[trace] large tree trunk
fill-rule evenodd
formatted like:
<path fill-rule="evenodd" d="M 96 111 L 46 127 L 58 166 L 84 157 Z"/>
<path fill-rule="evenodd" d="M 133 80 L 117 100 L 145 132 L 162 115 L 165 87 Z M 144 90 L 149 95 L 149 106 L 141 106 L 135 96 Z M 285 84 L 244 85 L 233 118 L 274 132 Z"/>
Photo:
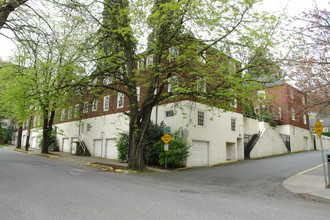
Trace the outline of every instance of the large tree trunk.
<path fill-rule="evenodd" d="M 51 111 L 49 116 L 49 111 L 47 110 L 46 109 L 43 113 L 43 138 L 42 149 L 41 153 L 49 154 L 49 147 L 51 143 L 49 142 L 51 141 L 52 129 L 53 124 L 55 115 L 55 111 Z"/>
<path fill-rule="evenodd" d="M 32 125 L 32 123 L 33 117 L 30 117 L 28 125 L 27 135 L 26 140 L 25 147 L 25 151 L 29 151 L 28 150 L 30 146 L 30 136 Z"/>
<path fill-rule="evenodd" d="M 21 149 L 22 141 L 23 126 L 19 123 L 18 133 L 17 140 L 16 148 L 17 148 Z"/>
<path fill-rule="evenodd" d="M 10 13 L 16 9 L 18 7 L 26 2 L 28 0 L 9 0 L 11 1 L 6 1 L 6 3 L 1 3 L 0 6 L 0 30 L 6 22 Z"/>
<path fill-rule="evenodd" d="M 142 114 L 135 114 L 131 115 L 130 121 L 129 140 L 129 149 L 128 168 L 134 170 L 141 170 L 139 171 L 145 170 L 145 165 L 143 152 L 144 146 L 143 146 L 145 134 L 148 129 L 150 122 L 152 107 L 149 107 L 144 110 Z M 140 115 L 140 117 L 136 116 L 136 115 Z M 132 116 L 134 115 L 137 117 Z"/>

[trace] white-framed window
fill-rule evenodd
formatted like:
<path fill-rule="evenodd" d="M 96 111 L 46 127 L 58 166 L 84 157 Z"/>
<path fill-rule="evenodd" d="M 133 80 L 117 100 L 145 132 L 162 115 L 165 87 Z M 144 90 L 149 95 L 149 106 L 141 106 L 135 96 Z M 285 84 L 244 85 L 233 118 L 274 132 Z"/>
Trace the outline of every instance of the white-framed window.
<path fill-rule="evenodd" d="M 197 77 L 197 92 L 202 93 L 206 93 L 206 84 L 205 79 L 201 77 Z"/>
<path fill-rule="evenodd" d="M 71 107 L 73 106 L 69 107 L 68 112 L 68 120 L 72 119 L 73 115 L 73 107 Z"/>
<path fill-rule="evenodd" d="M 174 46 L 169 48 L 170 61 L 175 61 L 179 55 L 179 51 L 178 47 Z"/>
<path fill-rule="evenodd" d="M 294 94 L 293 90 L 290 90 L 290 97 L 292 101 L 294 98 Z"/>
<path fill-rule="evenodd" d="M 177 76 L 173 76 L 169 78 L 168 81 L 168 92 L 170 92 L 176 89 L 177 87 L 178 89 L 178 78 Z"/>
<path fill-rule="evenodd" d="M 278 114 L 281 119 L 282 116 L 282 111 L 280 106 L 278 109 Z"/>
<path fill-rule="evenodd" d="M 103 79 L 103 83 L 104 85 L 108 85 L 112 83 L 112 77 L 110 76 L 105 76 Z"/>
<path fill-rule="evenodd" d="M 98 99 L 94 99 L 92 105 L 92 110 L 93 112 L 97 111 L 98 107 Z"/>
<path fill-rule="evenodd" d="M 80 110 L 80 105 L 78 104 L 76 104 L 75 107 L 74 117 L 77 118 L 79 116 Z"/>
<path fill-rule="evenodd" d="M 89 106 L 88 102 L 84 102 L 83 109 L 83 113 L 88 113 L 88 104 Z"/>
<path fill-rule="evenodd" d="M 88 134 L 90 132 L 92 127 L 90 123 L 87 123 L 86 126 L 86 130 Z"/>
<path fill-rule="evenodd" d="M 151 54 L 152 55 L 148 55 L 146 58 L 146 66 L 152 65 L 153 63 L 153 55 Z"/>
<path fill-rule="evenodd" d="M 165 117 L 168 118 L 175 116 L 174 115 L 174 111 L 172 110 L 169 110 L 165 111 Z"/>
<path fill-rule="evenodd" d="M 262 91 L 258 91 L 258 98 L 259 102 L 261 102 L 265 100 L 266 99 L 266 95 L 264 90 L 260 90 Z"/>
<path fill-rule="evenodd" d="M 123 108 L 124 104 L 124 93 L 120 93 L 120 91 L 117 96 L 117 108 Z"/>
<path fill-rule="evenodd" d="M 201 111 L 198 111 L 197 118 L 197 125 L 200 126 L 205 126 L 205 112 Z"/>
<path fill-rule="evenodd" d="M 236 131 L 236 118 L 231 118 L 231 131 Z"/>
<path fill-rule="evenodd" d="M 96 85 L 97 83 L 97 78 L 95 78 L 92 82 L 93 85 Z"/>
<path fill-rule="evenodd" d="M 291 111 L 291 116 L 292 120 L 295 120 L 295 110 L 293 108 Z"/>
<path fill-rule="evenodd" d="M 65 113 L 66 113 L 65 109 L 62 109 L 61 114 L 61 121 L 64 121 L 65 119 Z"/>
<path fill-rule="evenodd" d="M 302 100 L 302 104 L 305 105 L 306 103 L 305 97 L 303 95 Z"/>
<path fill-rule="evenodd" d="M 37 120 L 38 118 L 37 123 L 37 125 L 40 126 L 41 124 L 42 117 L 40 116 L 38 116 Z M 17 125 L 16 123 L 16 129 L 17 127 L 18 123 Z"/>
<path fill-rule="evenodd" d="M 37 126 L 37 123 L 38 119 L 37 118 L 39 117 L 35 116 L 34 118 L 33 125 L 36 126 Z"/>
<path fill-rule="evenodd" d="M 305 113 L 303 116 L 303 123 L 306 124 L 307 124 L 307 115 Z"/>
<path fill-rule="evenodd" d="M 137 60 L 137 69 L 140 70 L 144 68 L 144 60 L 141 58 Z"/>
<path fill-rule="evenodd" d="M 140 101 L 140 87 L 136 87 L 137 99 L 137 101 Z"/>
<path fill-rule="evenodd" d="M 109 96 L 104 96 L 103 101 L 103 111 L 109 111 L 110 100 L 110 96 L 108 95 Z"/>

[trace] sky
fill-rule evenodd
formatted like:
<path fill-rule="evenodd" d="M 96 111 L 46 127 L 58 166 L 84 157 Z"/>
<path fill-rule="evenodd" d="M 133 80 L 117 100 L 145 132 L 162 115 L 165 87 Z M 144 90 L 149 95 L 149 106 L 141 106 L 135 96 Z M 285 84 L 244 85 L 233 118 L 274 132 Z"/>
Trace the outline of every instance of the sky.
<path fill-rule="evenodd" d="M 287 13 L 288 15 L 293 16 L 299 15 L 302 11 L 311 9 L 315 3 L 319 6 L 318 7 L 322 9 L 329 8 L 330 6 L 328 3 L 330 0 L 264 0 L 262 5 L 260 5 L 257 7 L 264 11 L 275 12 L 280 11 L 287 7 Z M 0 35 L 0 59 L 5 60 L 9 60 L 10 56 L 12 56 L 15 48 L 15 45 L 11 40 L 4 37 Z M 11 36 L 9 32 L 10 31 L 2 30 L 1 29 L 1 33 Z"/>

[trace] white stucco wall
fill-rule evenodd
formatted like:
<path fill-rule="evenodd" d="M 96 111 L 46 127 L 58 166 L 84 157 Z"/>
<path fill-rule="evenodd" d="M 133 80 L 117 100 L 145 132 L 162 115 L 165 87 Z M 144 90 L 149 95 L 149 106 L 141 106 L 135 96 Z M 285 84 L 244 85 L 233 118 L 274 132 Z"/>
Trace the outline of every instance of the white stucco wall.
<path fill-rule="evenodd" d="M 259 131 L 259 122 L 258 120 L 246 117 L 243 118 L 244 128 L 244 134 L 249 135 L 257 134 Z"/>
<path fill-rule="evenodd" d="M 321 150 L 321 139 L 322 137 L 322 142 L 323 150 L 330 151 L 330 137 L 326 136 L 322 136 L 320 137 L 314 134 L 315 141 L 316 147 L 317 150 Z"/>
<path fill-rule="evenodd" d="M 258 158 L 273 155 L 282 154 L 287 152 L 287 149 L 279 134 L 276 129 L 276 128 L 270 126 L 266 123 L 263 122 L 260 127 L 264 129 L 261 134 L 260 138 L 256 145 L 254 147 L 250 154 L 250 158 Z"/>
<path fill-rule="evenodd" d="M 307 150 L 313 150 L 312 135 L 311 137 L 310 131 L 305 129 L 289 125 L 279 125 L 281 126 L 277 126 L 278 132 L 282 134 L 285 134 L 290 136 L 291 150 L 291 152 L 295 152 Z"/>

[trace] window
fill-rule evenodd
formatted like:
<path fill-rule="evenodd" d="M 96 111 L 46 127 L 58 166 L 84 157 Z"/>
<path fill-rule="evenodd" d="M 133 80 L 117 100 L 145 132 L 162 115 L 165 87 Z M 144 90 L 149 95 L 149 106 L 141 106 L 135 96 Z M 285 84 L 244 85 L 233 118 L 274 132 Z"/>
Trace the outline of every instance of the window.
<path fill-rule="evenodd" d="M 83 111 L 83 113 L 88 113 L 88 102 L 84 102 Z"/>
<path fill-rule="evenodd" d="M 307 124 L 307 115 L 305 113 L 303 116 L 303 123 L 306 124 Z"/>
<path fill-rule="evenodd" d="M 98 105 L 98 99 L 94 99 L 92 105 L 92 110 L 93 112 L 97 111 Z"/>
<path fill-rule="evenodd" d="M 265 91 L 261 90 L 263 91 L 258 91 L 258 98 L 259 102 L 261 102 L 265 100 L 266 98 Z"/>
<path fill-rule="evenodd" d="M 110 76 L 105 76 L 103 80 L 103 84 L 106 85 L 108 85 L 112 83 L 112 77 Z"/>
<path fill-rule="evenodd" d="M 293 90 L 290 90 L 290 97 L 292 101 L 294 99 L 294 95 Z"/>
<path fill-rule="evenodd" d="M 76 104 L 75 109 L 74 117 L 77 118 L 79 116 L 80 110 L 80 105 L 78 104 Z"/>
<path fill-rule="evenodd" d="M 278 114 L 280 118 L 282 117 L 282 113 L 281 108 L 280 106 L 278 109 Z"/>
<path fill-rule="evenodd" d="M 179 54 L 179 51 L 178 47 L 170 47 L 169 50 L 170 57 L 170 61 L 175 61 L 177 58 Z"/>
<path fill-rule="evenodd" d="M 305 105 L 306 103 L 305 97 L 302 97 L 302 104 Z"/>
<path fill-rule="evenodd" d="M 90 123 L 87 123 L 86 128 L 87 133 L 89 133 L 90 132 L 92 127 Z"/>
<path fill-rule="evenodd" d="M 198 77 L 197 82 L 197 92 L 202 93 L 206 93 L 206 84 L 205 79 L 201 78 L 203 77 Z"/>
<path fill-rule="evenodd" d="M 141 70 L 142 69 L 144 68 L 144 60 L 142 59 L 138 59 L 137 64 L 137 69 Z"/>
<path fill-rule="evenodd" d="M 117 108 L 123 108 L 124 104 L 124 94 L 122 93 L 118 93 L 117 100 Z"/>
<path fill-rule="evenodd" d="M 136 87 L 137 97 L 137 101 L 140 101 L 140 87 Z"/>
<path fill-rule="evenodd" d="M 236 131 L 236 118 L 231 118 L 231 131 Z"/>
<path fill-rule="evenodd" d="M 109 111 L 110 100 L 110 96 L 104 96 L 103 103 L 103 111 Z"/>
<path fill-rule="evenodd" d="M 68 118 L 69 120 L 72 119 L 73 113 L 73 107 L 69 107 L 68 114 Z"/>
<path fill-rule="evenodd" d="M 64 121 L 65 119 L 65 109 L 62 109 L 61 116 L 61 121 Z"/>
<path fill-rule="evenodd" d="M 165 111 L 165 115 L 167 118 L 175 116 L 174 115 L 174 111 L 172 110 L 167 110 L 169 111 Z"/>
<path fill-rule="evenodd" d="M 198 110 L 197 121 L 197 125 L 200 126 L 204 126 L 205 124 L 205 112 L 199 111 Z"/>
<path fill-rule="evenodd" d="M 293 108 L 291 111 L 291 116 L 292 120 L 295 120 L 295 110 Z"/>
<path fill-rule="evenodd" d="M 146 66 L 152 65 L 153 63 L 153 55 L 148 55 L 146 58 Z"/>
<path fill-rule="evenodd" d="M 171 92 L 177 88 L 178 88 L 178 77 L 176 76 L 172 76 L 174 77 L 170 77 L 168 80 L 168 92 Z"/>

